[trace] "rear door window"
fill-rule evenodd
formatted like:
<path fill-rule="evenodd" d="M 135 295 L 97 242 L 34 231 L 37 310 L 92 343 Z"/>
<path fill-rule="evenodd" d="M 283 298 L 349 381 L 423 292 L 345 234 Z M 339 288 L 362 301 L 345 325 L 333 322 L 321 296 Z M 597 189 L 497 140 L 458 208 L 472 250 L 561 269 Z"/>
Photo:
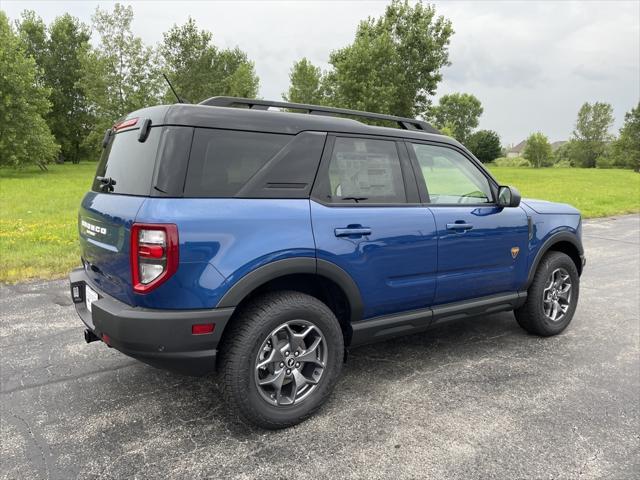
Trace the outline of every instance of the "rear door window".
<path fill-rule="evenodd" d="M 185 196 L 198 197 L 233 197 L 251 177 L 255 174 L 294 137 L 289 135 L 212 129 L 196 129 L 191 152 L 184 191 Z"/>
<path fill-rule="evenodd" d="M 155 127 L 150 129 L 147 139 L 143 142 L 138 141 L 139 129 L 129 130 L 114 134 L 112 139 L 105 149 L 97 168 L 96 177 L 107 177 L 113 179 L 111 193 L 130 195 L 149 195 L 153 176 L 157 151 L 162 128 Z M 102 184 L 95 178 L 91 189 L 96 192 L 104 192 L 100 188 Z"/>
<path fill-rule="evenodd" d="M 326 173 L 320 174 L 325 177 L 320 179 L 318 195 L 319 200 L 335 203 L 354 203 L 358 204 L 375 203 L 387 204 L 406 203 L 407 199 L 400 159 L 395 141 L 363 138 L 337 137 Z"/>

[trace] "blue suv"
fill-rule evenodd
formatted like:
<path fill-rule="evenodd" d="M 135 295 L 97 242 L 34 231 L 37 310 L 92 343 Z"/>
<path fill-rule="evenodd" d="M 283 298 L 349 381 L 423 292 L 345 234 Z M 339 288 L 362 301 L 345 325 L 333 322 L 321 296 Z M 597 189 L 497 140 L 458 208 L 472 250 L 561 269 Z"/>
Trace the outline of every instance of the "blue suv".
<path fill-rule="evenodd" d="M 245 419 L 265 428 L 282 428 L 303 421 L 323 404 L 337 381 L 349 347 L 424 331 L 436 324 L 470 316 L 513 310 L 518 323 L 531 334 L 547 336 L 563 332 L 575 312 L 584 260 L 580 212 L 568 205 L 521 198 L 515 187 L 501 186 L 467 149 L 420 120 L 327 107 L 216 96 L 197 105 L 177 104 L 134 111 L 104 134 L 103 152 L 91 190 L 83 199 L 78 218 L 82 266 L 70 274 L 72 296 L 88 342 L 96 340 L 149 364 L 198 375 L 218 369 L 227 402 Z"/>

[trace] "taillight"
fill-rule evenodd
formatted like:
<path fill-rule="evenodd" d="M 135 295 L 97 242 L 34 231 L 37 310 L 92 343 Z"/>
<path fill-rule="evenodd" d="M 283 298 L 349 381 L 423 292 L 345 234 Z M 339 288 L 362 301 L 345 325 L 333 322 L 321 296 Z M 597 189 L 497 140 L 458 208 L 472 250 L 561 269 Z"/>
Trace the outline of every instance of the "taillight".
<path fill-rule="evenodd" d="M 131 232 L 130 258 L 132 277 L 133 290 L 138 293 L 147 293 L 161 284 L 177 271 L 179 260 L 178 233 L 177 226 L 173 224 L 136 224 L 132 225 Z"/>

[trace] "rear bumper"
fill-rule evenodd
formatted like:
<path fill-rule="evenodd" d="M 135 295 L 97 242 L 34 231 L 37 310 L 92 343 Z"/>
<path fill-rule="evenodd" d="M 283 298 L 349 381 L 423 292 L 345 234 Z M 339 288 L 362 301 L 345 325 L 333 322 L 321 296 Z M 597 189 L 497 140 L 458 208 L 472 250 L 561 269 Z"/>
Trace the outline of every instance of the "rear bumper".
<path fill-rule="evenodd" d="M 84 270 L 80 268 L 71 272 L 70 277 L 71 287 L 78 286 L 82 299 L 74 305 L 79 316 L 88 329 L 110 346 L 127 355 L 157 367 L 192 375 L 202 375 L 215 370 L 218 345 L 225 327 L 234 310 L 230 308 L 203 310 L 159 310 L 134 307 L 121 302 L 97 289 L 89 280 Z M 84 300 L 85 287 L 87 284 L 98 293 L 99 299 L 92 303 L 92 311 L 87 310 Z M 192 335 L 192 324 L 215 323 L 213 333 L 199 335 Z"/>

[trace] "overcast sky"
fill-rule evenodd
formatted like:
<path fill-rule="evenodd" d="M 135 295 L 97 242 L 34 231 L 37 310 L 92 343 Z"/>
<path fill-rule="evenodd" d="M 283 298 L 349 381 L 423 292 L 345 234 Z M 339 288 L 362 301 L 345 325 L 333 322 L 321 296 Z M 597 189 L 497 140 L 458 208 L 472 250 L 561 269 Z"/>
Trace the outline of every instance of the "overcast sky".
<path fill-rule="evenodd" d="M 518 142 L 534 131 L 542 131 L 553 141 L 567 139 L 573 129 L 577 111 L 583 102 L 605 101 L 613 104 L 616 121 L 613 131 L 617 133 L 625 113 L 640 101 L 640 1 L 599 2 L 507 1 L 494 2 L 460 1 L 435 2 L 437 12 L 451 20 L 455 31 L 450 48 L 451 66 L 444 69 L 444 77 L 436 96 L 452 92 L 468 92 L 478 97 L 485 108 L 479 127 L 496 130 L 500 134 L 505 145 Z M 329 52 L 351 42 L 359 20 L 382 13 L 387 2 L 383 1 L 297 1 L 228 2 L 224 1 L 137 1 L 132 3 L 135 16 L 133 29 L 148 45 L 160 42 L 164 31 L 192 16 L 200 27 L 212 31 L 216 45 L 224 47 L 240 46 L 255 63 L 260 80 L 260 96 L 269 99 L 279 99 L 288 86 L 288 73 L 294 61 L 304 56 L 326 69 Z M 23 9 L 34 9 L 47 23 L 66 11 L 88 23 L 97 5 L 110 9 L 113 2 L 79 1 L 28 1 L 0 0 L 0 6 L 11 19 L 17 19 Z"/>

